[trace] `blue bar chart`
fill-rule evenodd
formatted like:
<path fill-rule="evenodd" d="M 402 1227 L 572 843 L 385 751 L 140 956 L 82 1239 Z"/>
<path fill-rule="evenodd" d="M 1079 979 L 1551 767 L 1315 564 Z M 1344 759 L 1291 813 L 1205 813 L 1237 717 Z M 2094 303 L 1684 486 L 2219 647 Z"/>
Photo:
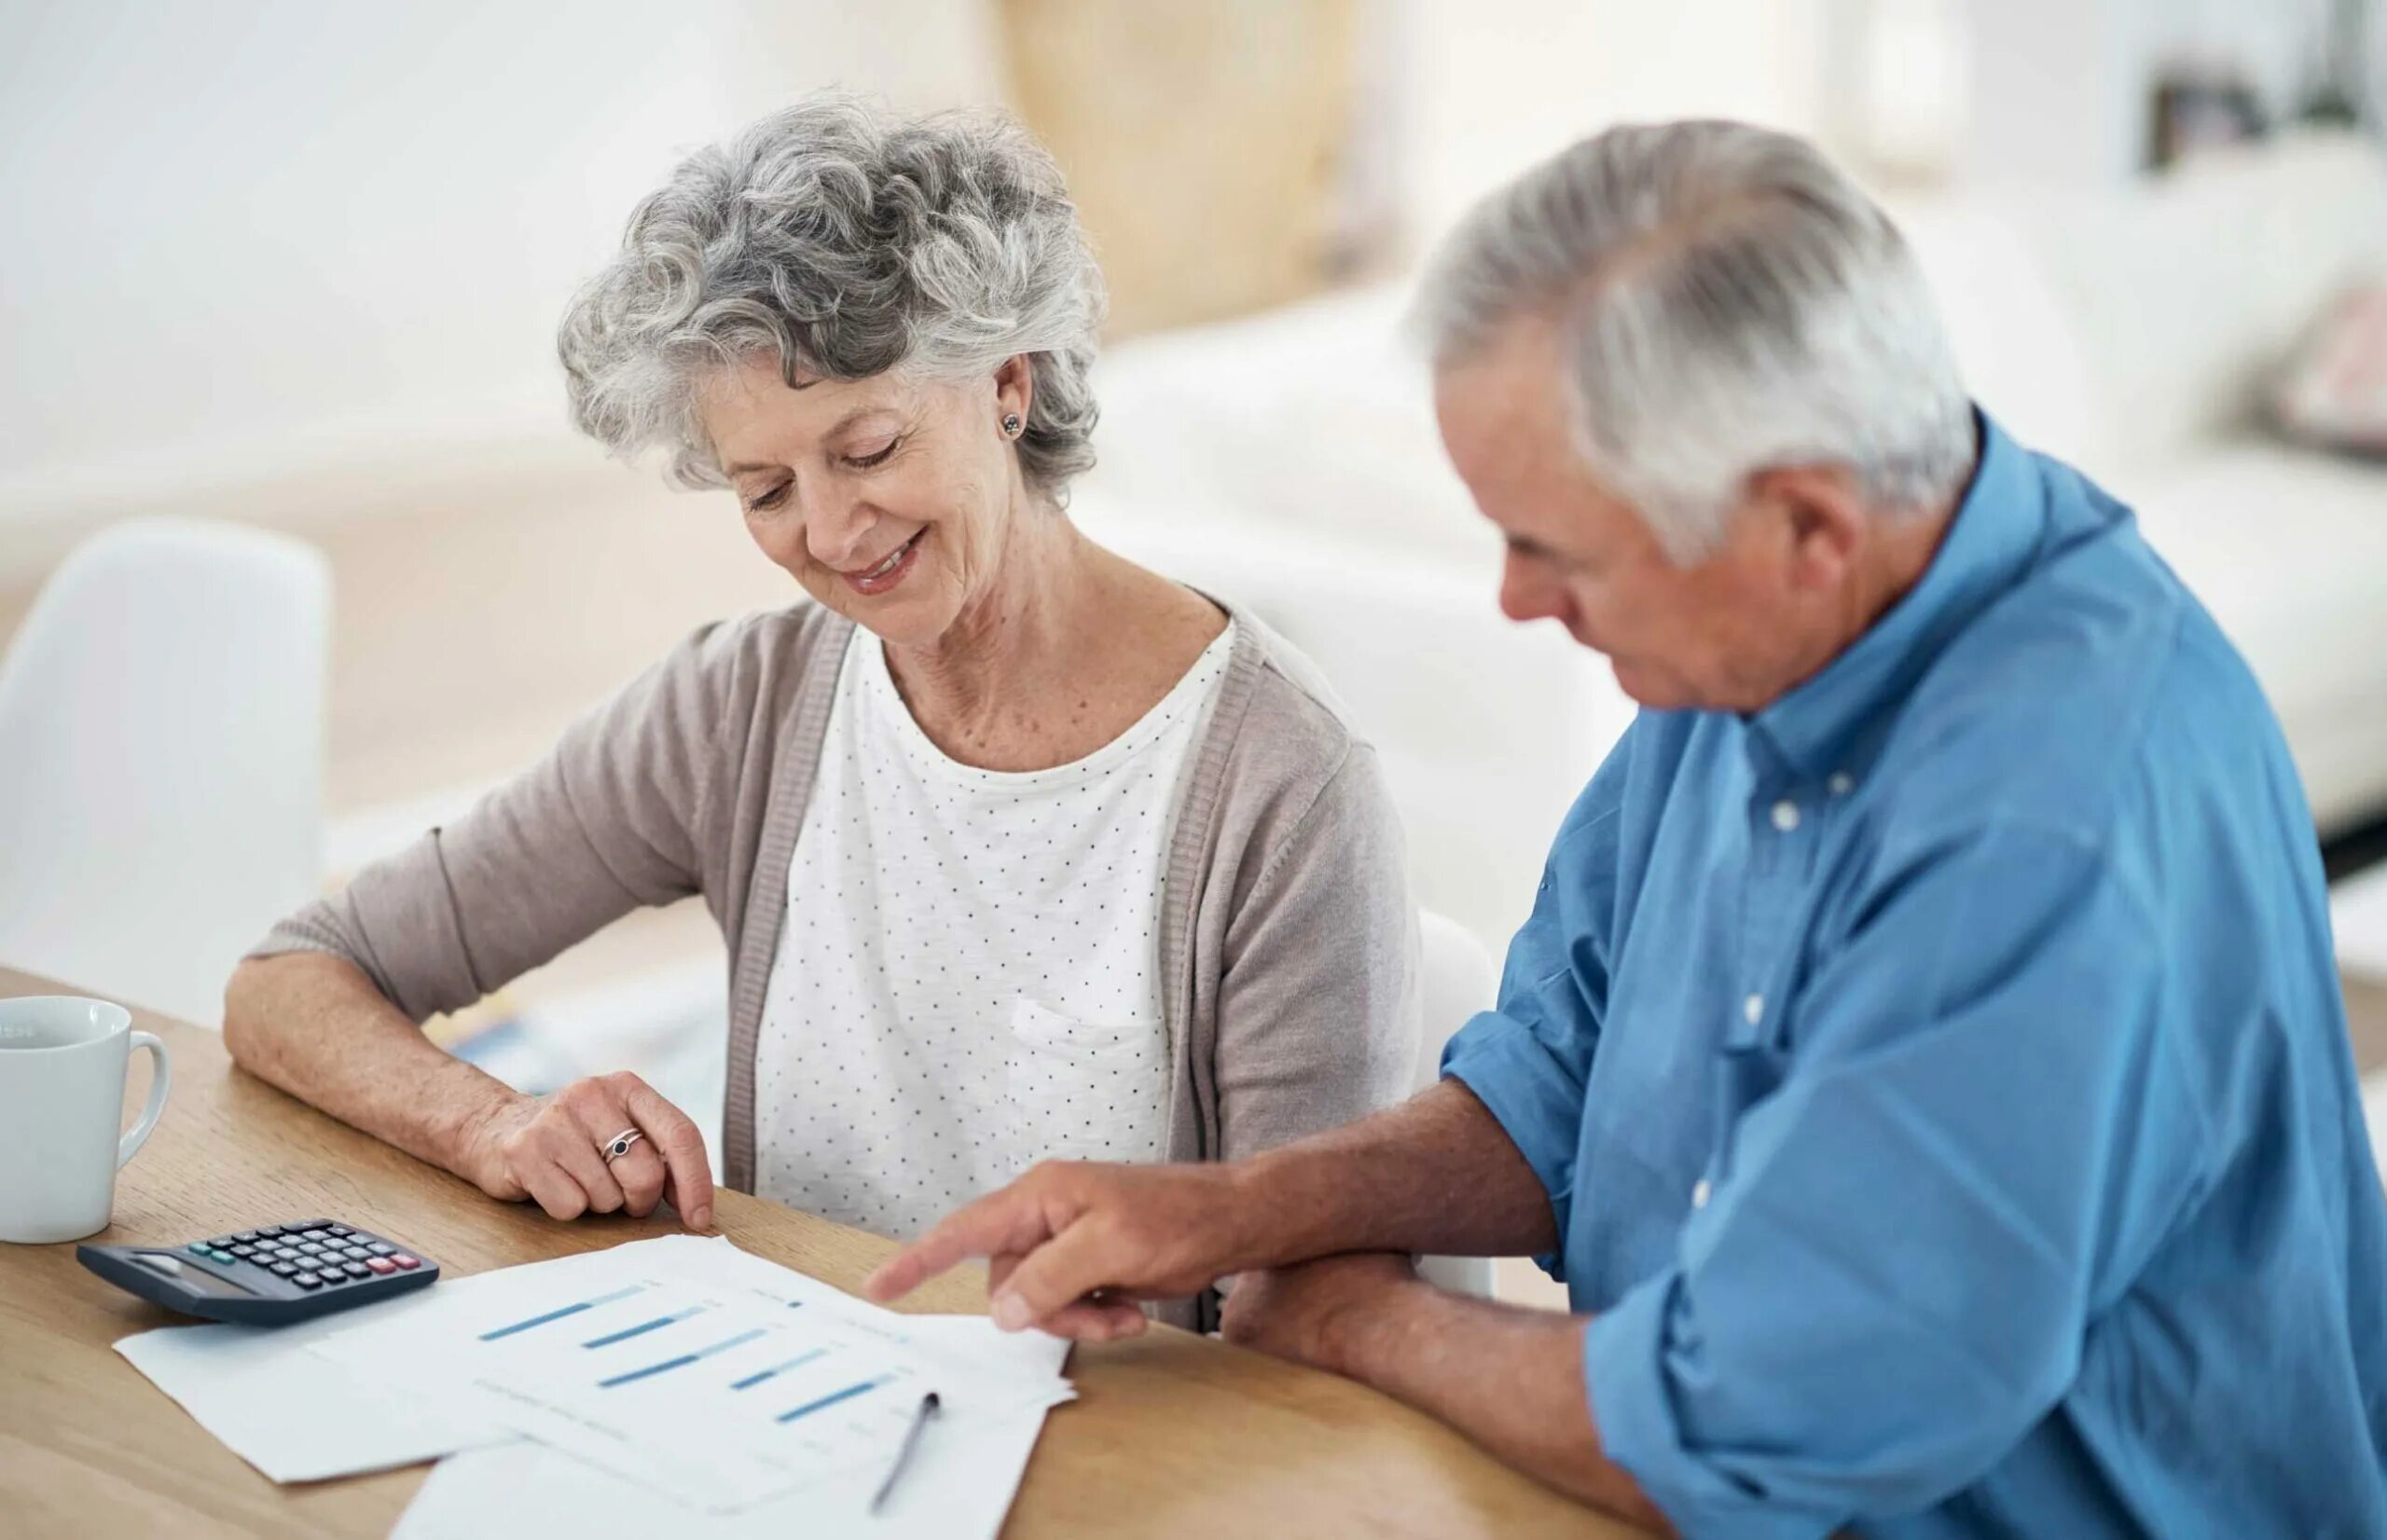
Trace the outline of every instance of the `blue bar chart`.
<path fill-rule="evenodd" d="M 697 1511 L 727 1512 L 768 1502 L 822 1481 L 850 1483 L 883 1466 L 902 1443 L 926 1391 L 937 1391 L 955 1425 L 1044 1408 L 1066 1392 L 1056 1356 L 1022 1375 L 1019 1360 L 954 1354 L 951 1334 L 922 1341 L 911 1318 L 878 1310 L 723 1245 L 691 1242 L 666 1248 L 688 1263 L 682 1269 L 635 1260 L 650 1244 L 559 1260 L 450 1298 L 433 1294 L 379 1320 L 366 1316 L 310 1344 L 311 1350 L 426 1402 L 443 1397 L 480 1419 L 650 1487 Z"/>
<path fill-rule="evenodd" d="M 875 1379 L 862 1382 L 816 1398 L 778 1415 L 776 1420 L 782 1424 L 797 1421 L 877 1389 L 887 1381 Z"/>
<path fill-rule="evenodd" d="M 435 1330 L 435 1312 L 423 1312 L 380 1333 L 365 1325 L 326 1341 L 387 1379 L 400 1380 L 433 1363 L 473 1385 L 511 1426 L 601 1464 L 637 1467 L 641 1480 L 667 1483 L 692 1505 L 709 1507 L 749 1504 L 887 1456 L 902 1438 L 919 1391 L 944 1385 L 892 1322 L 863 1324 L 825 1301 L 777 1299 L 659 1271 L 644 1277 L 581 1280 L 582 1287 L 476 1297 L 472 1313 Z"/>
<path fill-rule="evenodd" d="M 693 1306 L 609 1332 L 582 1343 L 584 1349 L 602 1348 L 677 1323 L 702 1310 L 703 1306 Z"/>
<path fill-rule="evenodd" d="M 823 1348 L 814 1348 L 783 1362 L 754 1372 L 732 1382 L 732 1391 L 745 1391 L 770 1381 L 786 1372 L 800 1368 L 823 1356 L 827 1350 Z"/>
<path fill-rule="evenodd" d="M 505 1339 L 626 1299 L 642 1291 L 645 1285 L 631 1285 L 608 1294 L 565 1305 L 522 1320 L 512 1322 L 480 1333 L 479 1341 L 486 1342 Z"/>
<path fill-rule="evenodd" d="M 613 1375 L 597 1382 L 599 1388 L 611 1389 L 696 1364 L 722 1353 L 766 1336 L 766 1328 L 757 1327 L 748 1329 L 708 1345 L 655 1363 Z M 615 1337 L 633 1336 L 648 1327 L 640 1327 Z"/>

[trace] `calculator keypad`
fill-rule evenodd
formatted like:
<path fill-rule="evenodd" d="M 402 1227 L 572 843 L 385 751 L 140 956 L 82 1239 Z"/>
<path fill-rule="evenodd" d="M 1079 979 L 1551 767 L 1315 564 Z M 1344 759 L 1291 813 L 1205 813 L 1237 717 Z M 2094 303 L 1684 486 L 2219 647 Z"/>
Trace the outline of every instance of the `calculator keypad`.
<path fill-rule="evenodd" d="M 186 1248 L 190 1255 L 217 1263 L 248 1263 L 301 1290 L 311 1292 L 418 1270 L 421 1261 L 372 1234 L 321 1218 L 283 1225 L 264 1225 L 189 1244 Z"/>

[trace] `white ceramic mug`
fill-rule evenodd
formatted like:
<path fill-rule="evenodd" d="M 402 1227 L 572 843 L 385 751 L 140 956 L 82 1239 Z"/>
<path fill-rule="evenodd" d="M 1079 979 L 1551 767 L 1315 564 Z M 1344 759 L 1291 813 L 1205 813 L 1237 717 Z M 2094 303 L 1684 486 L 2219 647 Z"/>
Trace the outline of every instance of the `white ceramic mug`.
<path fill-rule="evenodd" d="M 166 1046 L 154 1034 L 131 1029 L 130 1013 L 116 1004 L 72 997 L 37 997 L 0 1000 L 0 1242 L 38 1244 L 78 1240 L 109 1226 L 117 1172 L 141 1147 L 159 1120 L 172 1080 Z M 130 1132 L 118 1134 L 130 1053 L 137 1046 L 155 1054 L 152 1082 L 140 1120 Z"/>

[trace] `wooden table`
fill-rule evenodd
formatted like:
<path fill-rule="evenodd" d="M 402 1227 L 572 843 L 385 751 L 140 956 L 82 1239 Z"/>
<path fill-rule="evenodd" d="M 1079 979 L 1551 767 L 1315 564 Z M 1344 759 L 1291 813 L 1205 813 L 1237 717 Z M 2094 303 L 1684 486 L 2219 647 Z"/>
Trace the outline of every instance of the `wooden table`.
<path fill-rule="evenodd" d="M 1586 1512 L 1494 1462 L 1447 1429 L 1356 1384 L 1164 1327 L 1131 1342 L 1078 1350 L 1069 1368 L 1081 1397 L 1052 1413 L 1004 1533 L 1014 1540 L 1050 1536 L 1334 1534 L 1443 1536 L 1625 1535 L 1635 1532 Z M 176 1319 L 83 1272 L 68 1245 L 0 1245 L 0 1534 L 35 1536 L 385 1535 L 418 1485 L 423 1469 L 280 1489 L 245 1465 L 110 1350 L 115 1340 Z M 311 1214 L 352 1218 L 418 1244 L 457 1275 L 669 1232 L 668 1223 L 612 1217 L 557 1224 L 529 1206 L 505 1204 L 314 1111 L 232 1067 L 215 1034 L 136 1011 L 136 1023 L 164 1038 L 173 1057 L 173 1095 L 154 1137 L 119 1177 L 109 1243 L 179 1241 Z M 716 1200 L 716 1225 L 739 1246 L 850 1291 L 892 1247 L 887 1241 L 726 1190 Z M 985 1302 L 982 1275 L 940 1279 L 906 1308 L 974 1312 Z M 71 991 L 0 968 L 0 997 Z M 127 1096 L 137 1107 L 147 1070 L 136 1066 Z"/>

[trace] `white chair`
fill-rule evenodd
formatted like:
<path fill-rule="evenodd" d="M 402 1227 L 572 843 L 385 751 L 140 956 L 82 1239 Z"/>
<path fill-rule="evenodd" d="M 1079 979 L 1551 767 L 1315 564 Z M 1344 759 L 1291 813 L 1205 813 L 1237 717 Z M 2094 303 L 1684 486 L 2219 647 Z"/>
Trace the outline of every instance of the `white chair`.
<path fill-rule="evenodd" d="M 1452 920 L 1430 911 L 1419 912 L 1422 969 L 1422 1029 L 1416 1087 L 1421 1091 L 1438 1080 L 1441 1057 L 1449 1038 L 1478 1011 L 1490 1008 L 1497 997 L 1497 973 L 1489 955 L 1470 931 Z M 1486 1299 L 1494 1297 L 1494 1264 L 1486 1258 L 1428 1257 L 1421 1260 L 1420 1272 L 1438 1286 Z"/>
<path fill-rule="evenodd" d="M 253 529 L 182 519 L 144 518 L 117 524 L 76 548 L 45 585 L 0 666 L 0 961 L 193 1022 L 217 1024 L 228 972 L 274 920 L 317 893 L 321 882 L 323 722 L 330 612 L 328 563 L 307 544 Z"/>

